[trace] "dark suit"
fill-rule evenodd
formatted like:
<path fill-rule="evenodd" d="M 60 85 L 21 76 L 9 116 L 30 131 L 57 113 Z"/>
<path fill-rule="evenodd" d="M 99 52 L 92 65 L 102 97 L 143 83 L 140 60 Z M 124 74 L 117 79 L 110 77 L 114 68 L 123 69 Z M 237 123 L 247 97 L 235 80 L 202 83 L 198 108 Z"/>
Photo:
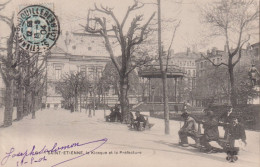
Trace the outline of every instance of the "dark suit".
<path fill-rule="evenodd" d="M 234 147 L 235 140 L 242 139 L 242 141 L 245 141 L 246 139 L 246 135 L 244 126 L 241 124 L 239 123 L 235 125 L 230 125 L 229 132 L 229 136 L 230 134 L 229 138 L 230 146 L 233 147 Z"/>
<path fill-rule="evenodd" d="M 140 129 L 140 122 L 143 122 L 143 127 L 145 127 L 146 123 L 146 121 L 143 115 L 140 114 L 140 115 L 136 117 L 134 125 L 136 129 Z"/>
<path fill-rule="evenodd" d="M 216 118 L 209 118 L 207 121 L 203 122 L 204 131 L 204 135 L 201 138 L 201 145 L 205 146 L 206 148 L 210 150 L 212 148 L 210 144 L 208 143 L 211 141 L 218 141 L 219 137 L 218 124 L 218 122 Z"/>

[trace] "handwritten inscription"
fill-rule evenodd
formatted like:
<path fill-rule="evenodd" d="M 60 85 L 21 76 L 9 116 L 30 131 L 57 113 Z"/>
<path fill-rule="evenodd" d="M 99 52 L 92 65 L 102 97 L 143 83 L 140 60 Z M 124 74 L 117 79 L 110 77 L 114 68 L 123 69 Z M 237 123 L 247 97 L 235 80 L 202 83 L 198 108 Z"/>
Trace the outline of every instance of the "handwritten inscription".
<path fill-rule="evenodd" d="M 42 162 L 47 161 L 46 155 L 39 158 L 35 158 L 36 155 L 41 155 L 46 153 L 51 154 L 58 154 L 63 150 L 68 150 L 72 148 L 79 147 L 96 143 L 99 143 L 99 145 L 88 151 L 87 151 L 83 154 L 81 154 L 77 156 L 63 161 L 53 165 L 52 167 L 57 166 L 63 163 L 76 159 L 89 154 L 89 153 L 94 151 L 99 148 L 104 144 L 106 143 L 108 139 L 107 138 L 103 138 L 105 139 L 96 140 L 88 142 L 81 144 L 79 142 L 70 144 L 71 145 L 59 146 L 58 147 L 58 143 L 54 143 L 53 147 L 50 149 L 47 148 L 46 145 L 40 150 L 36 151 L 36 147 L 34 144 L 31 150 L 28 150 L 28 149 L 23 152 L 15 152 L 15 148 L 13 147 L 8 151 L 3 159 L 2 157 L 1 164 L 2 166 L 6 165 L 10 158 L 11 159 L 12 159 L 16 157 L 21 157 L 21 160 L 16 163 L 18 165 L 16 166 L 21 166 L 24 164 L 30 164 Z M 26 159 L 26 157 L 31 157 L 30 160 Z"/>

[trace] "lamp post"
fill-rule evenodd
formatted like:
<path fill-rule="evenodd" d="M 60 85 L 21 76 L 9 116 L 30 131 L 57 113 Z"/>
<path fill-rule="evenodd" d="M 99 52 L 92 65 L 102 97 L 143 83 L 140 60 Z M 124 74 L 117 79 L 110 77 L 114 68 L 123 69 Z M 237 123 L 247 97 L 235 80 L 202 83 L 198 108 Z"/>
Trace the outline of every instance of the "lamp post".
<path fill-rule="evenodd" d="M 92 93 L 93 86 L 91 85 L 89 85 L 90 99 L 91 99 Z M 92 117 L 91 110 L 91 100 L 90 101 L 89 109 L 89 113 L 88 117 Z"/>
<path fill-rule="evenodd" d="M 151 87 L 152 91 L 152 107 L 154 113 L 154 95 L 155 91 L 154 93 L 155 87 L 153 86 Z"/>

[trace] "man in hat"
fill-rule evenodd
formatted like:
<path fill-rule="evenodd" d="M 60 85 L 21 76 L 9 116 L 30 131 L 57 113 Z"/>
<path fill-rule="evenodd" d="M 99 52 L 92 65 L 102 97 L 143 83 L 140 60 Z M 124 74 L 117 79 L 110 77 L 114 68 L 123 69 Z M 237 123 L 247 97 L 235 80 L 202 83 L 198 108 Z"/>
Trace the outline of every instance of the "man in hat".
<path fill-rule="evenodd" d="M 208 143 L 211 141 L 218 141 L 219 137 L 218 125 L 218 121 L 215 117 L 213 111 L 209 110 L 206 113 L 207 119 L 201 121 L 203 125 L 204 130 L 204 134 L 203 135 L 200 139 L 200 144 L 206 148 L 206 152 L 210 152 L 209 153 L 213 151 L 212 148 L 212 146 Z"/>
<path fill-rule="evenodd" d="M 145 127 L 146 123 L 146 121 L 143 115 L 140 114 L 140 111 L 136 111 L 135 116 L 136 114 L 136 119 L 134 121 L 134 128 L 138 130 L 140 130 L 142 127 L 140 127 L 141 125 L 141 121 L 143 123 L 143 129 Z"/>
<path fill-rule="evenodd" d="M 186 112 L 184 112 L 181 116 L 184 120 L 184 124 L 181 129 L 180 129 L 178 133 L 179 135 L 180 140 L 181 140 L 179 144 L 184 147 L 188 147 L 189 146 L 187 137 L 189 136 L 193 139 L 194 139 L 196 143 L 196 147 L 200 147 L 199 140 L 198 125 L 194 118 L 190 117 L 190 115 Z"/>

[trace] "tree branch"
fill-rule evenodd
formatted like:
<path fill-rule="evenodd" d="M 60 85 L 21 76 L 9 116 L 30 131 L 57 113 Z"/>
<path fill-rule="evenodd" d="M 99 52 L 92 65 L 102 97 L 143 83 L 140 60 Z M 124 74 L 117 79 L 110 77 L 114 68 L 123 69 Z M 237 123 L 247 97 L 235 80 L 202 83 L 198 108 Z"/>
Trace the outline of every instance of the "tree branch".
<path fill-rule="evenodd" d="M 132 46 L 135 45 L 139 44 L 143 41 L 144 37 L 145 33 L 146 35 L 145 31 L 147 28 L 147 27 L 155 15 L 155 12 L 154 12 L 146 23 L 141 29 L 141 31 L 139 39 L 137 38 L 134 39 L 132 45 L 131 43 Z"/>
<path fill-rule="evenodd" d="M 5 16 L 1 15 L 0 16 L 0 20 L 2 20 L 4 22 L 10 27 L 12 26 L 12 20 L 9 18 Z"/>
<path fill-rule="evenodd" d="M 10 0 L 6 2 L 1 4 L 0 5 L 0 11 L 5 8 L 8 3 L 12 1 Z"/>
<path fill-rule="evenodd" d="M 137 0 L 133 0 L 136 2 L 131 6 L 129 6 L 124 18 L 121 24 L 121 28 L 123 29 L 125 23 L 131 11 L 132 12 L 134 10 L 136 10 L 141 8 L 145 5 L 143 4 L 140 6 L 138 6 L 138 1 Z"/>
<path fill-rule="evenodd" d="M 241 54 L 242 50 L 242 48 L 244 44 L 250 40 L 250 36 L 249 35 L 248 39 L 243 42 L 242 43 L 240 47 L 239 48 L 239 55 L 237 59 L 232 65 L 234 67 L 240 60 L 242 56 L 242 52 Z"/>

